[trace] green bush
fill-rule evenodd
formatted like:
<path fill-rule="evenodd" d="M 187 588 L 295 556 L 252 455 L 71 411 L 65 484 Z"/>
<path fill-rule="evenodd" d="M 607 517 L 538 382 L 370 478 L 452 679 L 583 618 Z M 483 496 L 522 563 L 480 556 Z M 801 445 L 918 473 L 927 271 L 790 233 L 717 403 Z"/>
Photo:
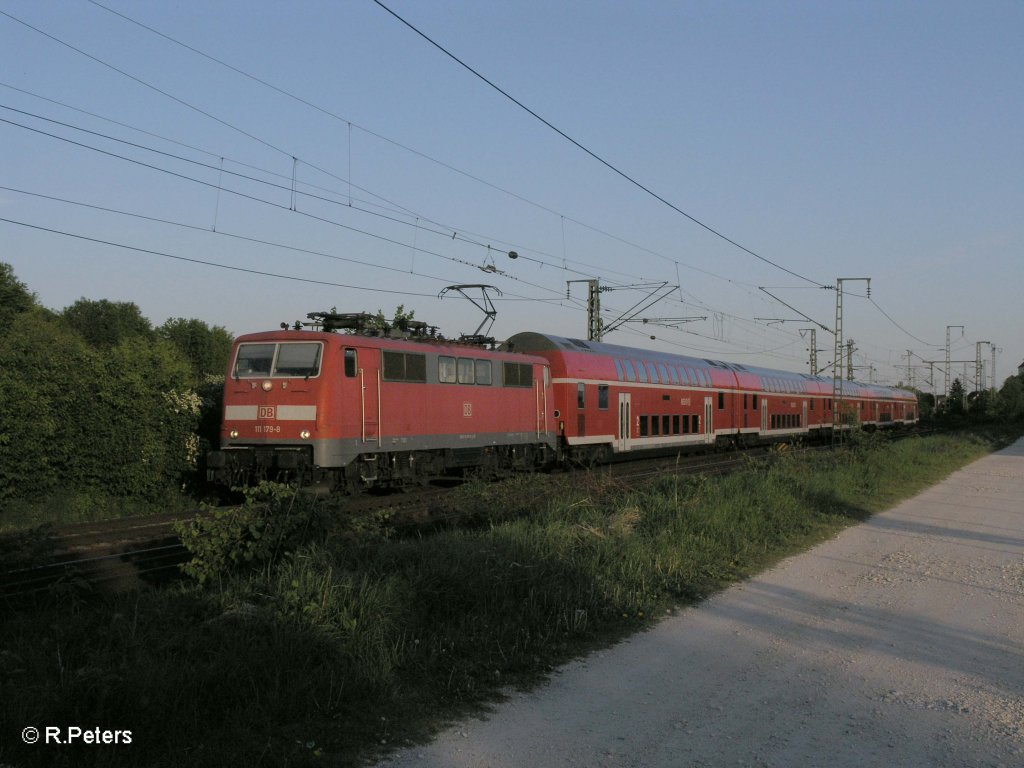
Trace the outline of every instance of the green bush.
<path fill-rule="evenodd" d="M 290 486 L 263 481 L 257 487 L 244 490 L 245 502 L 242 506 L 207 509 L 191 520 L 176 523 L 175 528 L 193 559 L 182 566 L 183 571 L 201 583 L 216 581 L 242 568 L 258 568 L 275 564 L 283 554 L 290 551 L 309 534 L 320 529 L 321 523 L 316 506 L 310 499 L 303 503 Z"/>
<path fill-rule="evenodd" d="M 200 416 L 200 398 L 190 390 L 191 372 L 187 362 L 170 343 L 132 336 L 109 348 L 95 349 L 56 315 L 38 308 L 15 315 L 7 333 L 0 335 L 0 487 L 0 498 L 28 498 L 56 490 L 101 489 L 112 496 L 135 496 L 153 499 L 180 485 L 184 476 L 194 470 L 199 447 L 196 432 Z"/>

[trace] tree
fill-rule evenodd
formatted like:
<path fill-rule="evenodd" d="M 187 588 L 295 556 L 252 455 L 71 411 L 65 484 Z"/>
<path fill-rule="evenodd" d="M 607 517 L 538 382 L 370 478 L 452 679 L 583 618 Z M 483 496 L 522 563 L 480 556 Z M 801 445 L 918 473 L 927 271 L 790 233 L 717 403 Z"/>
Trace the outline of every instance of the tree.
<path fill-rule="evenodd" d="M 28 311 L 36 305 L 36 296 L 29 291 L 26 285 L 17 279 L 12 266 L 6 263 L 0 262 L 0 334 L 4 333 L 10 328 L 15 316 Z"/>
<path fill-rule="evenodd" d="M 949 394 L 946 403 L 946 411 L 951 414 L 962 414 L 964 411 L 964 399 L 965 395 L 964 386 L 958 377 L 951 385 Z"/>
<path fill-rule="evenodd" d="M 234 338 L 227 330 L 219 326 L 210 326 L 199 319 L 171 318 L 156 329 L 156 335 L 177 347 L 191 361 L 196 380 L 201 380 L 206 376 L 224 376 Z"/>
<path fill-rule="evenodd" d="M 63 310 L 62 317 L 94 348 L 112 348 L 124 340 L 135 336 L 152 337 L 153 331 L 150 322 L 142 315 L 138 306 L 132 302 L 112 302 L 106 299 L 92 300 L 82 298 Z"/>

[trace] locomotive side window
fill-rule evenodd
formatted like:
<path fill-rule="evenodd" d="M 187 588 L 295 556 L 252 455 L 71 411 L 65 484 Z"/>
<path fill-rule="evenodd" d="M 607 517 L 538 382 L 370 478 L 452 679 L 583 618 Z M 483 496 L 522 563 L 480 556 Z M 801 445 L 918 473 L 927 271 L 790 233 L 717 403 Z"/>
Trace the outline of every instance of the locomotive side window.
<path fill-rule="evenodd" d="M 512 386 L 533 387 L 533 365 L 508 362 L 503 362 L 503 386 Z"/>
<path fill-rule="evenodd" d="M 357 352 L 355 349 L 347 348 L 344 351 L 344 373 L 346 377 L 355 377 L 357 374 Z"/>
<path fill-rule="evenodd" d="M 492 364 L 490 360 L 475 360 L 475 371 L 476 383 L 479 385 L 492 385 Z"/>
<path fill-rule="evenodd" d="M 463 358 L 458 358 L 458 382 L 461 384 L 475 384 L 475 368 L 473 359 Z"/>
<path fill-rule="evenodd" d="M 422 383 L 426 381 L 426 356 L 421 354 L 383 351 L 383 376 L 385 380 L 417 382 Z"/>
<path fill-rule="evenodd" d="M 319 372 L 322 343 L 281 343 L 279 347 L 273 371 L 273 376 L 316 376 Z"/>
<path fill-rule="evenodd" d="M 440 383 L 455 383 L 457 380 L 457 371 L 455 358 L 447 356 L 439 356 L 438 361 L 438 378 Z"/>
<path fill-rule="evenodd" d="M 276 344 L 240 344 L 238 351 L 235 367 L 235 377 L 241 377 L 268 376 L 271 371 Z"/>

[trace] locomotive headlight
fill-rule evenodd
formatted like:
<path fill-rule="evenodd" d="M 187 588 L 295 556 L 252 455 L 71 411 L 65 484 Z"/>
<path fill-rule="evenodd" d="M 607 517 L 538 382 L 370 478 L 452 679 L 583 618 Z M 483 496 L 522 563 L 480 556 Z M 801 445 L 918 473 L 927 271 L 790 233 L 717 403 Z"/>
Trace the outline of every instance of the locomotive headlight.
<path fill-rule="evenodd" d="M 309 439 L 311 435 L 311 434 L 309 430 L 302 430 L 300 433 L 300 437 L 303 439 Z"/>
<path fill-rule="evenodd" d="M 229 434 L 229 438 L 236 439 L 240 436 L 238 430 L 231 430 Z"/>
<path fill-rule="evenodd" d="M 261 386 L 264 391 L 269 391 L 272 389 L 273 385 L 272 381 L 267 380 L 263 381 Z"/>

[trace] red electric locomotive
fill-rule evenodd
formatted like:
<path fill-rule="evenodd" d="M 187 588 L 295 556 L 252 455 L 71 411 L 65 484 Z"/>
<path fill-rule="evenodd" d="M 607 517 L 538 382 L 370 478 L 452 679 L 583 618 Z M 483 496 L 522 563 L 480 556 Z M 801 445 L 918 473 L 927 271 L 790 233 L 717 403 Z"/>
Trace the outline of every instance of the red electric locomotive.
<path fill-rule="evenodd" d="M 393 486 L 447 475 L 542 467 L 555 461 L 557 442 L 550 407 L 552 396 L 550 371 L 544 358 L 498 351 L 431 338 L 422 323 L 407 323 L 404 329 L 368 330 L 369 315 L 316 314 L 317 330 L 286 330 L 246 335 L 236 339 L 225 386 L 221 447 L 207 456 L 208 479 L 223 485 L 239 486 L 261 479 L 301 482 L 332 490 Z M 332 332 L 341 329 L 356 331 L 349 334 Z"/>
<path fill-rule="evenodd" d="M 504 349 L 545 357 L 553 375 L 555 417 L 560 439 L 568 454 L 577 461 L 605 461 L 613 455 L 638 450 L 698 450 L 713 445 L 743 445 L 819 435 L 834 428 L 833 380 L 821 377 L 535 333 L 520 333 L 508 339 Z M 916 422 L 917 400 L 913 392 L 844 380 L 841 389 L 841 428 L 847 429 L 856 424 L 872 427 Z"/>

